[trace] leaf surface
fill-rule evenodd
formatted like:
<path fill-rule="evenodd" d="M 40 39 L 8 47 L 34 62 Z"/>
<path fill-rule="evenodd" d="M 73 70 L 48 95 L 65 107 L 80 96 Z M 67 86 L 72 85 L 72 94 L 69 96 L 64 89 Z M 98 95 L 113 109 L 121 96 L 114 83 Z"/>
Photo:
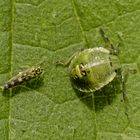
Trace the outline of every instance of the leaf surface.
<path fill-rule="evenodd" d="M 140 64 L 140 38 L 140 0 L 114 0 L 116 1 L 109 0 L 97 1 L 87 0 L 58 0 L 10 0 L 0 0 L 0 83 L 1 85 L 22 70 L 38 64 L 42 64 L 44 69 L 43 83 L 34 83 L 20 86 L 19 90 L 10 90 L 8 97 L 1 94 L 0 97 L 0 132 L 1 140 L 9 139 L 14 140 L 26 139 L 35 140 L 61 140 L 59 139 L 68 140 L 110 140 L 115 140 L 119 139 L 128 140 L 140 139 L 140 110 L 139 112 L 140 104 L 140 78 L 139 74 Z M 114 45 L 120 43 L 119 47 L 120 51 L 120 60 L 122 64 L 129 64 L 131 68 L 137 69 L 139 71 L 135 74 L 129 74 L 126 85 L 128 102 L 121 102 L 121 92 L 116 85 L 113 86 L 111 95 L 104 95 L 104 90 L 101 91 L 101 96 L 97 94 L 84 98 L 78 96 L 72 87 L 69 79 L 68 68 L 60 67 L 56 67 L 56 62 L 59 60 L 66 60 L 76 51 L 82 48 L 91 48 L 105 45 L 98 31 L 102 27 Z"/>

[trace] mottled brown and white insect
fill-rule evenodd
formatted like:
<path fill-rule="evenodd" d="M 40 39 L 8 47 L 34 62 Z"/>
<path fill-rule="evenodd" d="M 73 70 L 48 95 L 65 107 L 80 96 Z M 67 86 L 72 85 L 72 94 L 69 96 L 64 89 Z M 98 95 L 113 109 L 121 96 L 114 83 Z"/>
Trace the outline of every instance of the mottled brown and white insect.
<path fill-rule="evenodd" d="M 22 72 L 21 72 L 12 78 L 2 86 L 1 87 L 2 91 L 4 91 L 10 88 L 12 88 L 16 86 L 31 80 L 32 79 L 39 77 L 43 72 L 43 69 L 39 66 L 34 66 L 30 68 Z"/>

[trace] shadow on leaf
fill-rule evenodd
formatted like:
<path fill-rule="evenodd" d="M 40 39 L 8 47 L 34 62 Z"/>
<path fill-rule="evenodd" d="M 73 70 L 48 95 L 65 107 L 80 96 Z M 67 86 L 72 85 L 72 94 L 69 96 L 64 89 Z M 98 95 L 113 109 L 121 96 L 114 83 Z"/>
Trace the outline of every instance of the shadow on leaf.
<path fill-rule="evenodd" d="M 96 91 L 93 93 L 86 93 L 78 91 L 75 89 L 74 89 L 77 95 L 83 103 L 89 107 L 89 109 L 93 110 L 94 109 L 96 110 L 94 111 L 99 111 L 103 109 L 105 106 L 110 105 L 111 105 L 118 94 L 121 93 L 121 89 L 120 86 L 121 88 L 120 84 L 121 84 L 119 79 L 117 78 L 115 78 L 112 82 L 105 86 L 101 89 L 97 91 Z M 120 100 L 121 102 L 121 99 Z"/>

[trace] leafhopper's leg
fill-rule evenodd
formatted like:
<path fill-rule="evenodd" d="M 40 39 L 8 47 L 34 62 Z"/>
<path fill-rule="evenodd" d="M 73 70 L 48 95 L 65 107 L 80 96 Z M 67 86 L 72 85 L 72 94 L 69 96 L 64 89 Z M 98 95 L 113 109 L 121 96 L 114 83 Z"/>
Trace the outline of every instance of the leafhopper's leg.
<path fill-rule="evenodd" d="M 118 53 L 118 51 L 113 45 L 109 39 L 105 34 L 105 33 L 101 27 L 99 30 L 99 32 L 105 43 L 105 47 L 112 53 L 110 54 L 114 54 L 117 55 Z"/>
<path fill-rule="evenodd" d="M 80 52 L 78 51 L 72 55 L 67 61 L 58 61 L 57 60 L 56 65 L 69 66 L 69 64 L 70 64 L 72 59 Z M 85 49 L 81 48 L 80 51 L 83 51 Z"/>

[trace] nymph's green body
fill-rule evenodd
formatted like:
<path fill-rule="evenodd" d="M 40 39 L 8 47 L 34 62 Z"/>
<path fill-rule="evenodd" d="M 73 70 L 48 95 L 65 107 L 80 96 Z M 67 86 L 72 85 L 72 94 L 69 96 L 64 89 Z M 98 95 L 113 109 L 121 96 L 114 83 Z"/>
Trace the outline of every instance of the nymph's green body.
<path fill-rule="evenodd" d="M 69 66 L 70 72 L 70 77 L 72 81 L 74 88 L 83 92 L 92 92 L 100 89 L 106 85 L 113 80 L 116 75 L 116 72 L 119 68 L 120 70 L 120 65 L 119 60 L 117 56 L 110 53 L 110 51 L 102 47 L 97 47 L 95 48 L 86 49 L 82 51 L 81 51 L 74 55 L 72 60 L 71 61 Z"/>
<path fill-rule="evenodd" d="M 73 54 L 66 62 L 58 61 L 58 64 L 65 66 L 69 66 L 70 79 L 71 79 L 73 87 L 78 90 L 82 92 L 93 92 L 102 89 L 104 86 L 109 84 L 115 78 L 116 74 L 117 76 L 121 81 L 122 85 L 122 91 L 123 99 L 125 99 L 125 90 L 126 92 L 125 82 L 126 82 L 129 69 L 129 68 L 122 67 L 119 60 L 118 55 L 119 52 L 117 48 L 116 49 L 110 41 L 109 39 L 105 34 L 101 27 L 99 31 L 105 43 L 104 47 L 98 47 L 86 49 L 80 51 Z"/>

